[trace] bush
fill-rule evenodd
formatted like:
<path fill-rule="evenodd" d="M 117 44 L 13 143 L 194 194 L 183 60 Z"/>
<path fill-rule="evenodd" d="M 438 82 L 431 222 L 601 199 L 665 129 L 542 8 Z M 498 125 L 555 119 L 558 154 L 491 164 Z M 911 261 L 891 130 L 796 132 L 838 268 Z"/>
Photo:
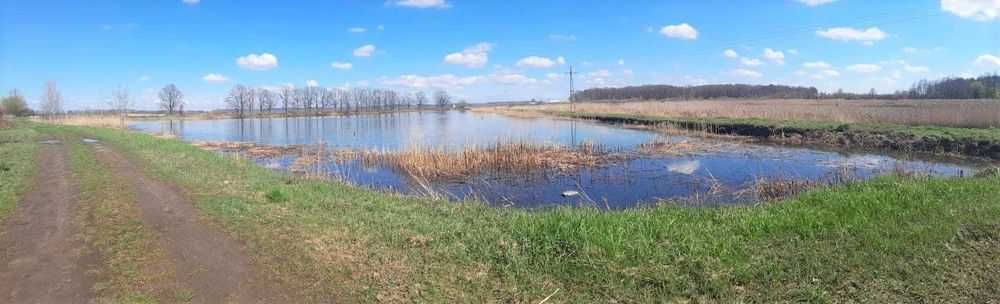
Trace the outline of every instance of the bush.
<path fill-rule="evenodd" d="M 23 97 L 16 95 L 5 97 L 0 102 L 0 111 L 3 115 L 22 116 L 26 116 L 30 114 L 30 110 L 27 105 Z"/>

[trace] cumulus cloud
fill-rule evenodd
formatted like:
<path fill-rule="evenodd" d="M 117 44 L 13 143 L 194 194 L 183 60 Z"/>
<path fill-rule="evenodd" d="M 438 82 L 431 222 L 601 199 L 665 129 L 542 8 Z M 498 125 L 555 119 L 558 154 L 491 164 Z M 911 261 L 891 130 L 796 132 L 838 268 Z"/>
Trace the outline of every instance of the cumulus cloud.
<path fill-rule="evenodd" d="M 538 82 L 537 79 L 532 78 L 526 76 L 522 74 L 512 73 L 499 73 L 497 74 L 493 74 L 490 78 L 497 83 L 505 85 L 526 84 L 534 84 Z"/>
<path fill-rule="evenodd" d="M 460 52 L 448 54 L 444 57 L 444 62 L 449 64 L 462 65 L 471 68 L 478 68 L 484 66 L 488 61 L 489 52 L 493 49 L 494 45 L 490 43 L 483 42 L 467 48 Z"/>
<path fill-rule="evenodd" d="M 736 69 L 730 73 L 736 76 L 750 78 L 759 78 L 763 76 L 763 74 L 757 71 L 745 69 Z"/>
<path fill-rule="evenodd" d="M 904 62 L 902 63 L 903 67 L 903 71 L 904 70 L 910 73 L 920 74 L 921 73 L 926 73 L 930 72 L 929 67 L 923 66 L 917 66 L 909 64 L 909 63 Z"/>
<path fill-rule="evenodd" d="M 475 76 L 461 77 L 450 74 L 428 76 L 408 74 L 410 75 L 402 75 L 394 79 L 384 80 L 382 84 L 394 86 L 399 86 L 416 89 L 426 89 L 430 88 L 447 89 L 457 89 L 478 83 L 485 79 L 481 76 Z"/>
<path fill-rule="evenodd" d="M 395 2 L 396 5 L 405 7 L 422 8 L 449 8 L 451 5 L 444 0 L 400 0 Z"/>
<path fill-rule="evenodd" d="M 367 32 L 367 29 L 363 27 L 353 27 L 348 29 L 348 31 L 352 33 L 363 33 Z"/>
<path fill-rule="evenodd" d="M 860 42 L 866 45 L 871 45 L 888 37 L 888 34 L 876 27 L 872 27 L 865 29 L 858 29 L 847 27 L 836 27 L 823 30 L 819 30 L 815 33 L 821 37 L 837 41 L 850 42 Z"/>
<path fill-rule="evenodd" d="M 330 64 L 332 68 L 340 70 L 349 70 L 353 68 L 353 66 L 351 63 L 343 62 L 334 62 Z"/>
<path fill-rule="evenodd" d="M 1000 1 L 996 0 L 941 0 L 941 9 L 945 11 L 961 17 L 981 21 L 990 21 L 996 19 L 1000 16 Z"/>
<path fill-rule="evenodd" d="M 251 54 L 237 58 L 236 62 L 241 68 L 249 70 L 264 71 L 278 67 L 278 61 L 277 57 L 269 53 L 263 53 L 261 54 Z"/>
<path fill-rule="evenodd" d="M 228 81 L 228 78 L 220 74 L 212 73 L 202 76 L 202 80 L 206 82 L 213 83 L 222 83 Z"/>
<path fill-rule="evenodd" d="M 555 65 L 557 62 L 545 57 L 534 56 L 530 56 L 520 59 L 515 65 L 519 67 L 540 68 L 549 68 Z"/>
<path fill-rule="evenodd" d="M 743 57 L 745 58 L 740 58 L 740 62 L 744 65 L 754 67 L 762 65 L 764 63 L 760 60 L 755 58 L 747 58 Z"/>
<path fill-rule="evenodd" d="M 566 62 L 565 58 L 562 56 L 558 56 L 556 60 L 559 65 L 564 65 Z"/>
<path fill-rule="evenodd" d="M 200 0 L 182 0 L 182 3 L 189 5 L 196 5 L 200 3 Z"/>
<path fill-rule="evenodd" d="M 353 51 L 353 55 L 356 57 L 371 57 L 374 53 L 376 50 L 376 46 L 375 46 L 371 44 L 361 46 Z"/>
<path fill-rule="evenodd" d="M 807 62 L 803 64 L 803 67 L 811 69 L 828 69 L 832 67 L 833 66 L 824 61 L 816 61 L 814 62 Z"/>
<path fill-rule="evenodd" d="M 796 0 L 799 2 L 812 7 L 819 6 L 835 2 L 836 0 Z"/>
<path fill-rule="evenodd" d="M 985 54 L 978 57 L 975 61 L 976 65 L 984 66 L 989 67 L 1000 67 L 1000 57 L 990 54 Z"/>
<path fill-rule="evenodd" d="M 769 48 L 764 49 L 764 58 L 773 62 L 780 65 L 783 65 L 784 63 L 785 56 L 783 52 L 774 50 Z"/>
<path fill-rule="evenodd" d="M 882 67 L 880 65 L 872 64 L 855 64 L 847 67 L 848 70 L 859 73 L 874 73 L 882 70 Z"/>
<path fill-rule="evenodd" d="M 699 32 L 692 26 L 686 23 L 681 23 L 681 24 L 665 26 L 661 28 L 660 33 L 666 37 L 671 38 L 685 40 L 694 40 L 698 38 Z"/>
<path fill-rule="evenodd" d="M 730 49 L 726 49 L 723 53 L 723 56 L 727 58 L 734 59 L 738 58 L 741 56 L 734 50 Z"/>

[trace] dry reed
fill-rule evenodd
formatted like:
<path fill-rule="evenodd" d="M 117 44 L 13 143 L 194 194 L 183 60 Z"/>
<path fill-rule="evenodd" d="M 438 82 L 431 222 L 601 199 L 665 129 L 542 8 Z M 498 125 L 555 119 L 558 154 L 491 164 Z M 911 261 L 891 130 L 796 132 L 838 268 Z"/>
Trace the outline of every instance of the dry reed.
<path fill-rule="evenodd" d="M 793 120 L 850 123 L 888 123 L 910 125 L 927 125 L 961 127 L 1000 127 L 1000 102 L 987 100 L 793 100 L 789 99 L 771 100 L 755 100 L 733 99 L 729 100 L 666 101 L 646 101 L 609 103 L 591 102 L 576 104 L 576 111 L 582 113 L 646 115 L 680 118 L 684 117 L 699 118 L 757 118 L 777 120 Z M 497 111 L 513 112 L 520 111 L 570 111 L 569 104 L 548 104 L 536 106 L 521 106 L 509 108 L 496 108 Z"/>

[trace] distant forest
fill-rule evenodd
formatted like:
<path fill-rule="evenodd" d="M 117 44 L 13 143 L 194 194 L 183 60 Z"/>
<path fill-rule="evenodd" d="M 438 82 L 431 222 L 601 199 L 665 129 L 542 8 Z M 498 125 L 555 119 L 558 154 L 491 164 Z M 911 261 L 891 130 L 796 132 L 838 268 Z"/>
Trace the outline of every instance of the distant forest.
<path fill-rule="evenodd" d="M 582 101 L 615 100 L 697 99 L 738 98 L 848 99 L 868 99 L 872 98 L 889 99 L 979 99 L 1000 98 L 1000 75 L 988 75 L 975 78 L 946 78 L 934 81 L 922 80 L 914 84 L 911 89 L 881 94 L 873 89 L 866 94 L 838 92 L 824 93 L 813 87 L 803 87 L 779 85 L 758 85 L 728 84 L 689 86 L 655 85 L 632 86 L 617 88 L 593 88 L 578 92 L 574 96 L 575 100 Z"/>

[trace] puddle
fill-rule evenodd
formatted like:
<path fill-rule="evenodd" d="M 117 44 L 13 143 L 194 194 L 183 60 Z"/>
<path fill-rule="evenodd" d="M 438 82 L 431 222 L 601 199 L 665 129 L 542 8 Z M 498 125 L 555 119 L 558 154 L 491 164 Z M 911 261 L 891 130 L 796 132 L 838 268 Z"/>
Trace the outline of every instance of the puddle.
<path fill-rule="evenodd" d="M 98 140 L 86 138 L 85 138 L 81 141 L 85 144 L 97 144 L 101 142 Z"/>
<path fill-rule="evenodd" d="M 40 144 L 53 145 L 55 145 L 63 143 L 59 140 L 45 140 L 37 142 Z"/>

